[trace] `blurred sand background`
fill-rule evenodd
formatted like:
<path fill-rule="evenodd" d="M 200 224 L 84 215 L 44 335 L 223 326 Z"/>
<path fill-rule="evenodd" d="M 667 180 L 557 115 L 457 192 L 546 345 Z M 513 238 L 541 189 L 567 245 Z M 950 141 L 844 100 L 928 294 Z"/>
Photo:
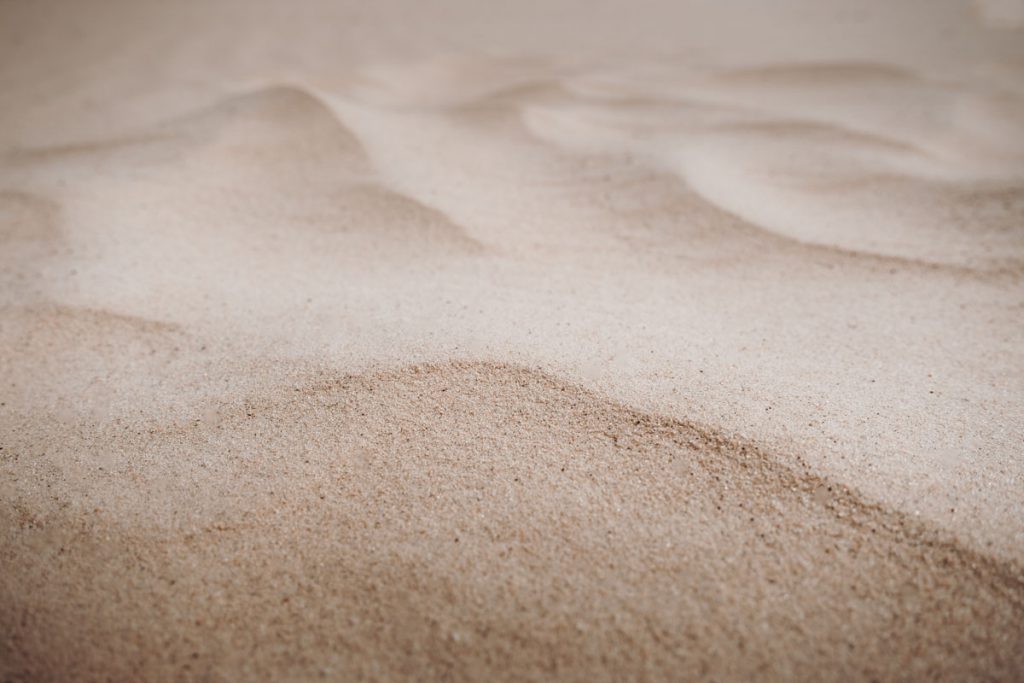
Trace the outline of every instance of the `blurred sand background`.
<path fill-rule="evenodd" d="M 1022 679 L 1024 669 L 1024 5 L 1013 0 L 557 2 L 193 2 L 0 0 L 0 680 L 307 680 Z"/>

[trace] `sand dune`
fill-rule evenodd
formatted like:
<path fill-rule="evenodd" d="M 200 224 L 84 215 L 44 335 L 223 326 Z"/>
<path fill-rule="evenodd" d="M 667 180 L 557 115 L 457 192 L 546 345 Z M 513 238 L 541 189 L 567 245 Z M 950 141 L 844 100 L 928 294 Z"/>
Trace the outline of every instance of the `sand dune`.
<path fill-rule="evenodd" d="M 7 513 L 4 563 L 14 573 L 4 617 L 9 671 L 29 677 L 227 676 L 273 670 L 287 676 L 417 675 L 466 677 L 516 671 L 516 677 L 649 675 L 806 676 L 815 671 L 818 652 L 828 651 L 844 674 L 867 677 L 968 675 L 982 667 L 992 675 L 1007 675 L 1023 664 L 1004 639 L 1024 617 L 1019 573 L 952 543 L 901 514 L 864 503 L 844 486 L 784 467 L 769 453 L 691 423 L 638 413 L 535 372 L 504 366 L 468 364 L 316 380 L 304 387 L 255 396 L 187 426 L 153 423 L 126 442 L 118 429 L 102 429 L 79 443 L 73 435 L 39 434 L 48 451 L 35 456 L 35 479 L 8 478 L 13 508 Z M 395 654 L 375 669 L 358 653 L 382 646 Z M 46 488 L 49 503 L 22 503 L 25 492 Z M 96 467 L 92 455 L 115 448 L 118 454 Z M 88 567 L 104 567 L 89 578 L 67 581 Z M 135 485 L 126 492 L 116 483 L 127 476 Z"/>
<path fill-rule="evenodd" d="M 291 281 L 297 269 L 324 272 L 346 263 L 368 263 L 366 254 L 389 254 L 388 258 L 419 261 L 430 254 L 478 253 L 483 246 L 441 212 L 390 188 L 386 180 L 377 176 L 361 144 L 328 107 L 304 89 L 276 86 L 234 95 L 130 137 L 53 149 L 21 150 L 15 154 L 14 168 L 28 168 L 29 177 L 63 200 L 66 215 L 63 239 L 88 253 L 70 259 L 87 289 L 91 280 L 100 298 L 112 291 L 108 284 L 111 272 L 121 281 L 134 271 L 142 288 L 130 295 L 135 301 L 149 299 L 189 274 L 195 297 L 204 297 L 221 277 L 225 258 L 238 277 L 255 282 Z M 120 307 L 130 315 L 145 316 L 144 306 L 124 301 L 101 301 L 101 308 Z M 138 218 L 166 226 L 138 240 Z M 88 168 L 88 176 L 66 190 L 61 177 Z M 182 316 L 181 309 L 195 304 L 183 290 L 175 311 L 161 312 L 161 316 Z"/>
<path fill-rule="evenodd" d="M 553 143 L 570 141 L 577 148 L 594 149 L 611 145 L 677 170 L 685 182 L 711 202 L 755 225 L 805 243 L 836 247 L 851 252 L 983 270 L 1017 269 L 1022 256 L 1016 227 L 1023 217 L 1015 196 L 1020 183 L 1013 173 L 974 179 L 944 177 L 943 164 L 935 159 L 931 151 L 893 131 L 851 128 L 832 120 L 816 121 L 812 112 L 777 113 L 747 106 L 723 110 L 717 101 L 708 110 L 692 100 L 662 116 L 660 126 L 645 118 L 639 126 L 631 120 L 652 110 L 650 97 L 647 104 L 625 108 L 619 103 L 609 113 L 593 102 L 586 107 L 531 107 L 526 114 L 531 128 Z M 742 83 L 763 92 L 788 91 L 792 101 L 794 88 L 832 92 L 837 81 L 862 84 L 862 71 L 851 66 L 764 69 L 723 76 L 722 83 Z M 870 91 L 843 98 L 864 106 L 871 101 Z M 983 241 L 976 238 L 978 229 L 991 231 Z M 935 240 L 936 230 L 948 230 L 947 238 Z"/>
<path fill-rule="evenodd" d="M 0 541 L 0 680 L 508 679 L 513 680 L 1019 680 L 1024 673 L 1024 286 L 1024 54 L 1014 1 L 902 0 L 866 8 L 856 2 L 482 3 L 331 2 L 65 3 L 0 3 Z"/>

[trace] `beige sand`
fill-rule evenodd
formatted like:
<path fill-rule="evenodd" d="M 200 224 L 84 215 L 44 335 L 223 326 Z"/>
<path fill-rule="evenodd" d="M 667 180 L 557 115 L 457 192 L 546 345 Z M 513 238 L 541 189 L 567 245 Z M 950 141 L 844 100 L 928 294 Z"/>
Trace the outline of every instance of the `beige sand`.
<path fill-rule="evenodd" d="M 1024 674 L 1024 9 L 1015 1 L 583 3 L 355 2 L 2 2 L 0 11 L 0 680 L 709 679 L 1019 680 Z"/>

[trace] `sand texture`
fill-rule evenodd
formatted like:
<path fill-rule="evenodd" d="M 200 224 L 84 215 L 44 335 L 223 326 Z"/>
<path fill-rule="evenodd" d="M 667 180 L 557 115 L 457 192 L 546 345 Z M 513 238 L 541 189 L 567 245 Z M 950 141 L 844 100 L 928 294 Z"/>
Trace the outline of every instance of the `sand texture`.
<path fill-rule="evenodd" d="M 0 681 L 131 680 L 1022 680 L 1024 660 L 1024 4 L 1011 0 L 630 2 L 169 2 L 6 0 L 0 13 Z"/>

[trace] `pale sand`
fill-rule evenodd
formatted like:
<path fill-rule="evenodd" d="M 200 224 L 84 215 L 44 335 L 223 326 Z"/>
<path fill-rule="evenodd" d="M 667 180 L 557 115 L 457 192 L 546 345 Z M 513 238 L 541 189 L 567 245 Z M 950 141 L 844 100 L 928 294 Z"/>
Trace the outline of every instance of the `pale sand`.
<path fill-rule="evenodd" d="M 472 3 L 324 2 L 8 2 L 0 15 L 0 680 L 705 679 L 1021 680 L 1024 667 L 1024 6 L 1014 0 L 865 2 Z"/>

